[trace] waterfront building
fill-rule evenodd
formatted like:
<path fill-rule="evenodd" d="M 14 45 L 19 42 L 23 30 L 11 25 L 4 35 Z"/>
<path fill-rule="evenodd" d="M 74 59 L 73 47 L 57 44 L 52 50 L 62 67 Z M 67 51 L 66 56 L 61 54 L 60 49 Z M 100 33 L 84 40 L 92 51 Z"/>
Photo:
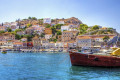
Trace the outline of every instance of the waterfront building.
<path fill-rule="evenodd" d="M 85 47 L 91 47 L 92 45 L 92 38 L 89 36 L 77 36 L 76 43 L 77 41 L 77 47 L 82 47 L 80 48 Z"/>
<path fill-rule="evenodd" d="M 41 47 L 41 41 L 36 35 L 32 40 L 34 50 L 35 49 L 40 49 Z"/>
<path fill-rule="evenodd" d="M 31 42 L 27 42 L 27 47 L 28 49 L 32 49 L 33 47 L 33 43 Z"/>
<path fill-rule="evenodd" d="M 109 36 L 110 39 L 107 41 L 110 41 L 111 40 L 111 38 L 112 40 L 115 35 L 111 35 L 108 34 L 104 35 L 83 35 L 79 36 L 81 35 L 77 36 L 76 41 L 78 47 L 101 47 L 104 42 L 103 38 L 106 36 Z"/>
<path fill-rule="evenodd" d="M 54 42 L 50 42 L 48 43 L 43 43 L 42 46 L 44 48 L 50 49 L 51 48 L 55 48 L 55 43 Z"/>
<path fill-rule="evenodd" d="M 27 49 L 27 42 L 23 42 L 22 49 Z"/>
<path fill-rule="evenodd" d="M 76 42 L 74 41 L 69 41 L 71 42 L 67 42 L 68 46 L 68 48 L 76 48 L 77 46 Z"/>
<path fill-rule="evenodd" d="M 46 48 L 49 42 L 50 41 L 44 38 L 42 38 L 41 41 L 42 46 L 41 46 L 43 49 Z"/>
<path fill-rule="evenodd" d="M 13 41 L 1 41 L 1 45 L 2 44 L 0 47 L 1 48 L 13 49 Z M 4 42 L 4 43 L 3 44 L 3 42 Z"/>
<path fill-rule="evenodd" d="M 21 42 L 14 42 L 13 45 L 14 49 L 17 50 L 18 50 L 22 49 L 23 45 L 23 43 Z"/>
<path fill-rule="evenodd" d="M 6 41 L 0 41 L 0 47 L 1 49 L 3 45 L 4 46 L 6 43 Z"/>
<path fill-rule="evenodd" d="M 63 42 L 56 42 L 55 45 L 56 48 L 63 48 Z"/>

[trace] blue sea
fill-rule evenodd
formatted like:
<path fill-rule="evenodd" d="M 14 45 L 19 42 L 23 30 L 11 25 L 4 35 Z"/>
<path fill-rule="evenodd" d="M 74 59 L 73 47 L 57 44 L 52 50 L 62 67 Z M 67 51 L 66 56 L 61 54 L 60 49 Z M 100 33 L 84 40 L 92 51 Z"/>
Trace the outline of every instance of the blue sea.
<path fill-rule="evenodd" d="M 7 52 L 9 53 L 5 54 L 0 53 L 0 80 L 120 80 L 120 68 L 109 68 L 91 67 L 73 66 L 71 66 L 69 55 L 68 53 L 30 53 L 12 52 Z"/>

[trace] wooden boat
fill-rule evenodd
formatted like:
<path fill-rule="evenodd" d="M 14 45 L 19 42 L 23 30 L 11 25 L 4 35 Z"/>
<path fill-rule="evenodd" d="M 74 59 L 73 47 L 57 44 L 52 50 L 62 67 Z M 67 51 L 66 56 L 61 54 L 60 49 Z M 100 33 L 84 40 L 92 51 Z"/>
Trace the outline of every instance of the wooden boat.
<path fill-rule="evenodd" d="M 99 54 L 93 54 L 95 53 L 91 54 L 87 53 L 86 55 L 86 53 L 71 51 L 69 53 L 71 61 L 71 64 L 74 66 L 89 66 L 104 67 L 120 67 L 120 48 L 118 49 L 114 49 L 116 50 L 111 53 L 113 54 L 101 54 L 103 55 Z"/>

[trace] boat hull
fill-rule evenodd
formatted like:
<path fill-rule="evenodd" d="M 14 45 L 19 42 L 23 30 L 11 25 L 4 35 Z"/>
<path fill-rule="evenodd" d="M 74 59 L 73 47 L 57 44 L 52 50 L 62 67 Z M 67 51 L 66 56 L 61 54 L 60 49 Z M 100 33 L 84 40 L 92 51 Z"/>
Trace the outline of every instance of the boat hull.
<path fill-rule="evenodd" d="M 103 67 L 120 67 L 120 57 L 110 56 L 97 55 L 91 54 L 84 54 L 76 52 L 69 52 L 70 57 L 71 61 L 71 64 L 74 66 L 88 66 Z"/>

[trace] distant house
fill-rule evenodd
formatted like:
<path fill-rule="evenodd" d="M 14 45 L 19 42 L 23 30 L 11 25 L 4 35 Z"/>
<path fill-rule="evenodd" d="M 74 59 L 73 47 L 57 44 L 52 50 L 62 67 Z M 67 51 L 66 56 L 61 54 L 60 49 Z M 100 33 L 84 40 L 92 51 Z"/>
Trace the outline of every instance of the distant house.
<path fill-rule="evenodd" d="M 72 40 L 73 41 L 75 41 L 76 37 L 78 33 L 78 31 L 63 31 L 62 34 L 62 41 L 64 42 L 68 42 Z"/>
<path fill-rule="evenodd" d="M 82 35 L 80 36 L 81 35 L 77 36 L 76 43 L 77 41 L 77 46 L 80 47 L 101 47 L 102 43 L 103 45 L 104 40 L 102 39 L 106 36 L 109 36 L 110 39 L 108 41 L 112 39 L 115 35 Z"/>
<path fill-rule="evenodd" d="M 7 29 L 7 27 L 5 26 L 0 26 L 0 31 L 6 31 Z"/>
<path fill-rule="evenodd" d="M 41 39 L 41 44 L 45 43 L 49 43 L 49 40 L 48 40 L 44 38 Z"/>
<path fill-rule="evenodd" d="M 22 42 L 14 42 L 13 45 L 14 45 L 14 49 L 19 50 L 22 48 L 23 44 Z"/>
<path fill-rule="evenodd" d="M 49 42 L 49 40 L 43 38 L 42 40 L 41 38 L 41 45 L 42 43 L 41 48 L 43 48 L 44 49 L 45 47 L 46 49 Z"/>
<path fill-rule="evenodd" d="M 40 27 L 39 25 L 33 25 L 32 28 L 33 26 L 34 30 Z"/>
<path fill-rule="evenodd" d="M 52 30 L 49 28 L 45 28 L 45 34 L 52 34 Z"/>
<path fill-rule="evenodd" d="M 0 41 L 6 41 L 15 40 L 15 35 L 12 34 L 8 32 L 1 34 L 0 39 Z"/>
<path fill-rule="evenodd" d="M 17 34 L 20 35 L 25 35 L 25 31 L 18 31 Z"/>
<path fill-rule="evenodd" d="M 23 49 L 27 49 L 27 42 L 23 42 L 22 50 Z"/>
<path fill-rule="evenodd" d="M 55 43 L 53 42 L 49 42 L 51 43 L 43 43 L 42 46 L 44 48 L 55 48 Z"/>
<path fill-rule="evenodd" d="M 45 39 L 49 39 L 52 38 L 52 34 L 46 34 L 45 37 Z"/>
<path fill-rule="evenodd" d="M 25 28 L 27 26 L 23 25 L 20 25 L 19 29 L 20 28 Z"/>
<path fill-rule="evenodd" d="M 18 26 L 18 23 L 16 22 L 11 22 L 10 25 L 13 26 Z"/>
<path fill-rule="evenodd" d="M 25 30 L 25 31 L 27 35 L 32 35 L 34 31 L 34 28 L 30 27 Z"/>
<path fill-rule="evenodd" d="M 63 33 L 64 30 L 68 31 L 70 27 L 68 26 L 61 26 L 61 30 Z"/>
<path fill-rule="evenodd" d="M 27 42 L 27 38 L 22 38 L 21 41 L 23 42 Z"/>
<path fill-rule="evenodd" d="M 92 38 L 88 36 L 78 36 L 76 40 L 78 48 L 79 47 L 92 47 Z"/>
<path fill-rule="evenodd" d="M 3 25 L 3 26 L 10 27 L 10 23 L 9 22 L 5 22 Z"/>
<path fill-rule="evenodd" d="M 50 24 L 51 22 L 51 18 L 44 18 L 43 21 L 43 23 L 47 23 Z"/>
<path fill-rule="evenodd" d="M 10 29 L 11 27 L 12 31 L 16 31 L 14 30 L 19 29 L 18 23 L 16 22 L 11 22 L 10 25 Z"/>
<path fill-rule="evenodd" d="M 16 31 L 14 30 L 19 29 L 19 26 L 12 25 L 10 28 L 13 30 L 11 31 Z"/>
<path fill-rule="evenodd" d="M 1 47 L 2 46 L 7 42 L 5 41 L 0 41 L 0 49 Z"/>
<path fill-rule="evenodd" d="M 79 26 L 80 25 L 69 24 L 69 26 L 68 24 L 69 28 L 78 28 Z"/>
<path fill-rule="evenodd" d="M 27 42 L 27 47 L 28 49 L 32 49 L 33 47 L 33 43 L 31 42 Z"/>
<path fill-rule="evenodd" d="M 11 49 L 13 48 L 13 42 L 11 41 L 0 41 L 0 48 L 4 48 Z"/>
<path fill-rule="evenodd" d="M 40 49 L 41 47 L 41 41 L 37 36 L 32 39 L 33 47 L 35 49 Z"/>
<path fill-rule="evenodd" d="M 65 24 L 64 21 L 59 21 L 58 24 Z"/>
<path fill-rule="evenodd" d="M 63 48 L 63 44 L 65 43 L 62 42 L 56 42 L 55 45 L 57 48 Z"/>
<path fill-rule="evenodd" d="M 37 28 L 33 31 L 35 32 L 40 35 L 40 34 L 44 32 L 45 28 L 46 27 L 40 27 L 38 28 Z"/>

